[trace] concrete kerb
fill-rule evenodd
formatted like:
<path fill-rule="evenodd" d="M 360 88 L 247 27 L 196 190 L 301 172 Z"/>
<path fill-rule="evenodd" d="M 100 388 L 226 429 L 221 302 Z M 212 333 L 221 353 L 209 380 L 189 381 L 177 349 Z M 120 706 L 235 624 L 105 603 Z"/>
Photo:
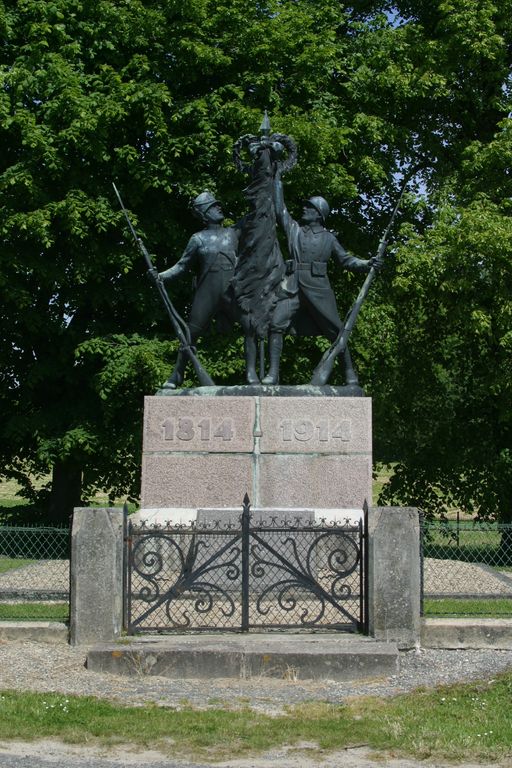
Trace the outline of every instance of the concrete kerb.
<path fill-rule="evenodd" d="M 0 642 L 14 641 L 25 642 L 29 641 L 49 643 L 67 643 L 69 640 L 69 628 L 65 623 L 57 622 L 27 621 L 0 621 Z"/>
<path fill-rule="evenodd" d="M 479 618 L 461 618 L 455 619 L 447 618 L 433 619 L 423 619 L 421 630 L 421 645 L 426 648 L 449 649 L 477 649 L 512 650 L 512 619 Z"/>
<path fill-rule="evenodd" d="M 512 650 L 512 618 L 483 618 L 428 618 L 421 621 L 421 638 L 420 647 L 450 650 L 469 649 Z M 30 621 L 0 621 L 0 642 L 39 642 L 60 644 L 69 642 L 69 628 L 66 623 L 58 622 Z M 132 638 L 123 638 L 118 642 L 122 644 L 132 642 Z"/>

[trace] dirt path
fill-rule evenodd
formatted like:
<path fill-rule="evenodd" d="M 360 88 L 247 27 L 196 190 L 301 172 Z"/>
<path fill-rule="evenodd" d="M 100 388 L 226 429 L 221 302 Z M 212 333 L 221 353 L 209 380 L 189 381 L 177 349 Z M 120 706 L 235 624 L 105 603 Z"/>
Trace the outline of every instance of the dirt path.
<path fill-rule="evenodd" d="M 51 740 L 40 742 L 20 742 L 0 743 L 0 766 L 7 768 L 16 767 L 45 768 L 53 765 L 68 768 L 110 768 L 114 766 L 152 768 L 213 768 L 210 764 L 171 758 L 155 750 L 138 751 L 127 746 L 118 745 L 114 748 L 99 748 L 88 746 L 67 745 Z M 312 745 L 305 744 L 298 748 L 283 748 L 269 751 L 259 756 L 216 763 L 214 768 L 380 768 L 454 768 L 454 763 L 419 761 L 408 758 L 398 758 L 381 753 L 374 753 L 363 747 L 320 754 Z M 458 768 L 497 768 L 497 764 L 457 763 Z"/>

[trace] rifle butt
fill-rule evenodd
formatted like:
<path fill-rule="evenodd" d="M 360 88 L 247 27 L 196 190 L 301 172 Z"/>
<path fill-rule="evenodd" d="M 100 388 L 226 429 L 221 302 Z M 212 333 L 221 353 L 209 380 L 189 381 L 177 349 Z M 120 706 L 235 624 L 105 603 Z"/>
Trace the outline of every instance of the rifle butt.
<path fill-rule="evenodd" d="M 343 353 L 347 345 L 347 336 L 345 330 L 323 355 L 319 363 L 314 370 L 310 383 L 312 386 L 323 386 L 327 383 L 332 373 L 336 359 Z"/>
<path fill-rule="evenodd" d="M 323 386 L 328 382 L 334 366 L 336 357 L 332 346 L 323 356 L 316 368 L 314 369 L 310 384 L 314 386 Z"/>
<path fill-rule="evenodd" d="M 201 386 L 215 386 L 215 383 L 204 368 L 195 354 L 190 347 L 186 347 L 185 351 L 193 367 L 198 379 Z"/>

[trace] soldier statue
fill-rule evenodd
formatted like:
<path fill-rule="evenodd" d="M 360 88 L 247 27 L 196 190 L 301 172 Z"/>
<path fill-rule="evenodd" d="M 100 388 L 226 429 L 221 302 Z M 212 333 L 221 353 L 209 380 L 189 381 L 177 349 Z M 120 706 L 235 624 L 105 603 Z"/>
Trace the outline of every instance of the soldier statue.
<path fill-rule="evenodd" d="M 288 332 L 300 335 L 324 335 L 333 343 L 314 371 L 312 384 L 321 385 L 327 381 L 335 360 L 341 360 L 346 385 L 358 387 L 358 380 L 347 345 L 349 336 L 372 281 L 382 265 L 388 235 L 400 202 L 400 197 L 375 257 L 365 260 L 348 254 L 325 224 L 330 211 L 327 201 L 318 195 L 305 201 L 300 223 L 292 218 L 285 205 L 281 177 L 297 162 L 297 149 L 292 137 L 271 132 L 269 119 L 265 112 L 260 136 L 244 135 L 234 145 L 234 159 L 238 169 L 249 174 L 250 182 L 244 191 L 249 211 L 235 226 L 225 227 L 222 206 L 210 192 L 204 191 L 193 200 L 193 211 L 203 222 L 203 229 L 191 237 L 182 256 L 175 265 L 159 274 L 154 267 L 148 252 L 135 231 L 115 185 L 115 190 L 133 236 L 146 261 L 149 273 L 159 291 L 180 344 L 175 368 L 163 388 L 176 389 L 183 383 L 185 368 L 190 360 L 202 386 L 212 386 L 213 382 L 195 354 L 194 344 L 214 318 L 240 322 L 244 336 L 247 384 L 275 385 L 279 382 L 280 362 L 284 334 Z M 335 257 L 344 270 L 369 273 L 344 325 L 338 313 L 335 296 L 329 281 L 327 269 L 330 256 Z M 183 322 L 173 306 L 163 284 L 191 271 L 196 273 L 197 283 L 187 323 Z M 286 236 L 290 258 L 285 263 L 278 242 L 276 224 L 281 226 Z M 267 339 L 270 364 L 265 376 L 264 343 Z M 260 346 L 260 375 L 256 372 L 257 342 Z"/>
<path fill-rule="evenodd" d="M 285 205 L 279 169 L 274 180 L 274 190 L 276 218 L 286 235 L 290 259 L 287 263 L 286 289 L 289 294 L 295 296 L 295 301 L 290 299 L 289 304 L 293 309 L 291 325 L 293 331 L 302 335 L 325 335 L 331 342 L 335 341 L 343 325 L 337 309 L 335 296 L 330 284 L 327 272 L 328 262 L 331 256 L 335 256 L 342 268 L 357 272 L 369 272 L 372 267 L 377 271 L 382 267 L 382 261 L 378 256 L 365 260 L 348 254 L 331 231 L 326 229 L 325 222 L 330 212 L 329 204 L 323 197 L 315 196 L 305 200 L 300 224 L 292 218 Z M 349 350 L 347 346 L 340 356 L 346 385 L 358 385 L 358 378 L 354 368 Z M 278 361 L 273 361 L 273 368 L 276 379 L 278 374 Z"/>
<path fill-rule="evenodd" d="M 224 216 L 221 204 L 211 193 L 205 191 L 196 197 L 192 205 L 194 213 L 202 220 L 205 229 L 192 235 L 181 258 L 175 265 L 158 275 L 164 281 L 171 281 L 191 271 L 197 274 L 197 285 L 187 323 L 192 344 L 202 335 L 211 320 L 216 316 L 223 316 L 229 320 L 233 320 L 233 302 L 231 290 L 231 283 L 235 268 L 240 231 L 239 225 L 223 227 Z M 186 354 L 180 349 L 172 374 L 163 387 L 174 389 L 182 384 L 188 359 Z"/>

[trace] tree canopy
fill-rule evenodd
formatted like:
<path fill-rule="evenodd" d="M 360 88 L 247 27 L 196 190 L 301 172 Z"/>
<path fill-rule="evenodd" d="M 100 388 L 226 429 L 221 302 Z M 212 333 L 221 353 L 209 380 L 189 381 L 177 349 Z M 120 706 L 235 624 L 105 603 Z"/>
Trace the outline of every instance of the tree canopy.
<path fill-rule="evenodd" d="M 375 457 L 399 463 L 387 497 L 439 510 L 441 498 L 480 513 L 512 520 L 512 460 L 510 456 L 511 170 L 510 72 L 512 44 L 512 0 L 416 0 L 412 2 L 265 0 L 261 2 L 197 0 L 0 0 L 0 281 L 4 298 L 1 307 L 0 387 L 2 472 L 23 482 L 23 492 L 61 520 L 80 498 L 86 499 L 97 489 L 137 497 L 142 396 L 154 390 L 168 373 L 177 348 L 117 206 L 110 181 L 115 181 L 159 269 L 175 261 L 197 225 L 190 212 L 190 198 L 207 188 L 219 196 L 234 219 L 243 213 L 243 179 L 231 161 L 232 144 L 240 135 L 257 130 L 264 108 L 268 109 L 274 129 L 293 135 L 299 147 L 299 163 L 284 181 L 291 211 L 306 194 L 323 194 L 334 208 L 331 224 L 346 247 L 363 257 L 372 255 L 404 172 L 417 170 L 403 209 L 389 263 L 361 316 L 352 342 L 362 379 L 375 402 Z M 213 377 L 230 384 L 241 378 L 240 339 L 214 336 L 203 341 L 200 352 Z M 287 377 L 297 380 L 310 368 L 321 340 L 288 341 Z M 342 313 L 357 290 L 357 281 L 333 274 Z M 179 309 L 186 313 L 192 291 L 184 284 L 172 289 Z M 42 492 L 32 488 L 32 477 L 53 470 L 52 483 Z"/>
<path fill-rule="evenodd" d="M 393 289 L 393 336 L 396 341 L 395 364 L 386 369 L 386 385 L 394 395 L 392 410 L 378 414 L 381 428 L 395 430 L 392 438 L 385 448 L 401 459 L 384 498 L 390 500 L 403 499 L 444 515 L 454 505 L 480 517 L 512 522 L 512 230 L 511 119 L 502 122 L 494 138 L 484 146 L 479 142 L 469 145 L 449 196 L 440 203 L 431 226 L 422 235 L 411 231 L 397 251 Z"/>

